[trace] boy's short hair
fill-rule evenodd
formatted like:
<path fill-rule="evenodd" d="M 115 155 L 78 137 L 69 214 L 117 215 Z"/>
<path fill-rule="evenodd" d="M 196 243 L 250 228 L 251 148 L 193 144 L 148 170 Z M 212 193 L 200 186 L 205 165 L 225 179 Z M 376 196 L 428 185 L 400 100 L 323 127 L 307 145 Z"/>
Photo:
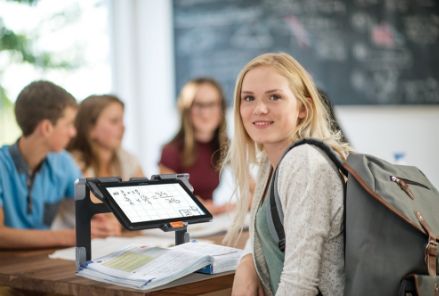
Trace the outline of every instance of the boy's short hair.
<path fill-rule="evenodd" d="M 49 81 L 39 80 L 41 81 L 35 81 L 26 86 L 19 94 L 15 103 L 15 112 L 16 120 L 23 133 L 23 136 L 27 136 L 33 133 L 36 127 L 42 120 L 47 119 L 51 121 L 51 123 L 55 125 L 58 119 L 62 117 L 66 108 L 69 107 L 77 108 L 77 103 L 75 99 L 71 94 L 61 87 Z"/>

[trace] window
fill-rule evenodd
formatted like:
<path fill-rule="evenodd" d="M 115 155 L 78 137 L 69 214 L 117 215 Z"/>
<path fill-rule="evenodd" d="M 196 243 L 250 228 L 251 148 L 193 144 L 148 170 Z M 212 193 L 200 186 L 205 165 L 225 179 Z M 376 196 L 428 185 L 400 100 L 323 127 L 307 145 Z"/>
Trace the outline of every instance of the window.
<path fill-rule="evenodd" d="M 109 6 L 106 0 L 80 1 L 72 0 L 8 1 L 0 0 L 0 35 L 11 32 L 25 36 L 29 40 L 28 49 L 35 58 L 28 61 L 17 51 L 7 50 L 8 44 L 0 43 L 0 86 L 3 90 L 0 94 L 0 144 L 11 143 L 19 136 L 20 132 L 16 125 L 13 113 L 13 104 L 20 90 L 31 81 L 41 79 L 49 80 L 63 87 L 73 95 L 79 101 L 91 94 L 102 93 L 107 93 L 111 91 L 111 74 L 109 28 Z"/>

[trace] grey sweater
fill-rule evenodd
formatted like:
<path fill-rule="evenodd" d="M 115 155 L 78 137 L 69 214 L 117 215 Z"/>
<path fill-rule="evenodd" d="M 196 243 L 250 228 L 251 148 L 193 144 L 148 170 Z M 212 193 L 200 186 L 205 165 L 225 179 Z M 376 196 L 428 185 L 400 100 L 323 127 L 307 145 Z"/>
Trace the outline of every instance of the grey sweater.
<path fill-rule="evenodd" d="M 285 260 L 278 289 L 276 295 L 317 295 L 319 289 L 323 295 L 343 295 L 344 287 L 343 220 L 343 185 L 338 173 L 333 165 L 321 151 L 311 145 L 302 145 L 288 152 L 280 164 L 277 182 L 278 189 L 284 215 L 284 226 L 286 239 Z M 253 256 L 258 274 L 265 289 L 266 295 L 271 295 L 268 272 L 260 242 L 255 234 L 255 213 L 263 199 L 264 190 L 270 176 L 270 166 L 268 160 L 264 160 L 259 171 L 252 209 L 250 229 Z"/>

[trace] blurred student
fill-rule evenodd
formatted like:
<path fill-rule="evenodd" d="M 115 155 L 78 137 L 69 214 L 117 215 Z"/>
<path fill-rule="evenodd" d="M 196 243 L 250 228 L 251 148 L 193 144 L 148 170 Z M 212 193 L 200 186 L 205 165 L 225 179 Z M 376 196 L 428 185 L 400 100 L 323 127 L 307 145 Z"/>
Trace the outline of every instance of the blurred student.
<path fill-rule="evenodd" d="M 75 244 L 75 233 L 73 229 L 66 229 L 58 231 L 48 230 L 62 200 L 74 198 L 74 181 L 82 175 L 74 161 L 68 153 L 63 150 L 70 140 L 77 133 L 73 123 L 77 110 L 77 104 L 72 95 L 62 88 L 48 81 L 35 81 L 26 86 L 19 94 L 15 104 L 15 113 L 17 122 L 22 132 L 22 136 L 12 145 L 5 145 L 0 150 L 0 248 L 25 248 L 71 246 Z M 106 223 L 106 219 L 100 216 L 92 221 L 92 236 L 97 237 L 117 234 L 121 231 L 110 223 Z"/>
<path fill-rule="evenodd" d="M 249 164 L 257 164 L 259 169 L 252 209 L 250 232 L 251 251 L 242 258 L 235 273 L 232 295 L 343 295 L 344 287 L 343 225 L 344 216 L 343 183 L 336 168 L 321 150 L 308 144 L 287 151 L 290 145 L 304 138 L 314 138 L 322 140 L 332 147 L 344 160 L 351 148 L 340 140 L 340 134 L 333 131 L 327 108 L 307 71 L 290 55 L 283 53 L 267 53 L 254 58 L 242 69 L 237 79 L 234 101 L 235 132 L 226 160 L 231 163 L 239 194 L 238 214 L 225 239 L 230 242 L 238 238 L 242 225 L 243 217 L 247 211 Z M 285 234 L 284 249 L 271 234 L 274 224 L 271 218 L 270 190 L 277 190 L 283 215 L 283 223 Z M 276 174 L 276 183 L 272 184 L 272 177 Z"/>
<path fill-rule="evenodd" d="M 144 175 L 139 160 L 133 155 L 123 149 L 121 145 L 125 130 L 124 121 L 124 103 L 117 97 L 113 95 L 92 95 L 83 100 L 80 104 L 75 122 L 75 126 L 77 130 L 77 135 L 72 140 L 68 147 L 68 149 L 72 154 L 79 165 L 85 177 L 101 177 L 118 176 L 127 181 L 130 177 L 143 177 Z"/>
<path fill-rule="evenodd" d="M 73 156 L 85 177 L 105 177 L 116 176 L 121 177 L 124 181 L 128 180 L 132 177 L 142 177 L 144 176 L 140 163 L 136 157 L 125 150 L 121 146 L 122 141 L 125 129 L 124 124 L 124 103 L 117 97 L 113 95 L 91 95 L 82 101 L 79 106 L 75 122 L 75 126 L 77 130 L 77 135 L 73 138 L 68 146 L 68 150 Z M 64 203 L 53 228 L 61 228 L 67 226 L 71 226 L 74 222 L 74 213 L 70 204 Z"/>
<path fill-rule="evenodd" d="M 231 203 L 226 203 L 222 205 L 215 205 L 213 198 L 213 192 L 218 187 L 220 180 L 219 161 L 226 148 L 228 141 L 226 133 L 226 122 L 225 118 L 226 108 L 226 103 L 223 91 L 219 84 L 213 79 L 201 77 L 187 82 L 183 87 L 179 95 L 178 104 L 180 115 L 180 129 L 171 141 L 163 147 L 159 165 L 160 173 L 190 173 L 190 182 L 194 188 L 194 194 L 199 198 L 212 214 L 221 214 L 232 209 Z"/>

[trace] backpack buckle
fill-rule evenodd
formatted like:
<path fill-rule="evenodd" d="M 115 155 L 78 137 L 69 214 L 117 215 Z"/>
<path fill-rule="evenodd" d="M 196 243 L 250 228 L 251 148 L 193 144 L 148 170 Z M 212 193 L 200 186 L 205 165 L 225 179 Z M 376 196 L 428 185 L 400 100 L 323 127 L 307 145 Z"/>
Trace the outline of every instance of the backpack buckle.
<path fill-rule="evenodd" d="M 438 248 L 439 244 L 435 238 L 430 236 L 427 244 L 425 248 L 425 262 L 426 262 L 429 274 L 433 276 L 436 276 L 437 272 L 436 267 L 436 260 L 438 253 Z"/>
<path fill-rule="evenodd" d="M 422 227 L 428 235 L 428 242 L 425 248 L 425 255 L 424 259 L 427 266 L 427 269 L 430 276 L 437 276 L 437 270 L 436 266 L 437 264 L 436 260 L 438 255 L 437 250 L 438 252 L 438 237 L 432 232 L 431 228 L 427 222 L 419 211 L 415 211 L 416 216 Z"/>
<path fill-rule="evenodd" d="M 437 252 L 439 244 L 435 239 L 430 238 L 426 246 L 426 254 L 430 255 L 431 256 L 437 256 Z"/>

